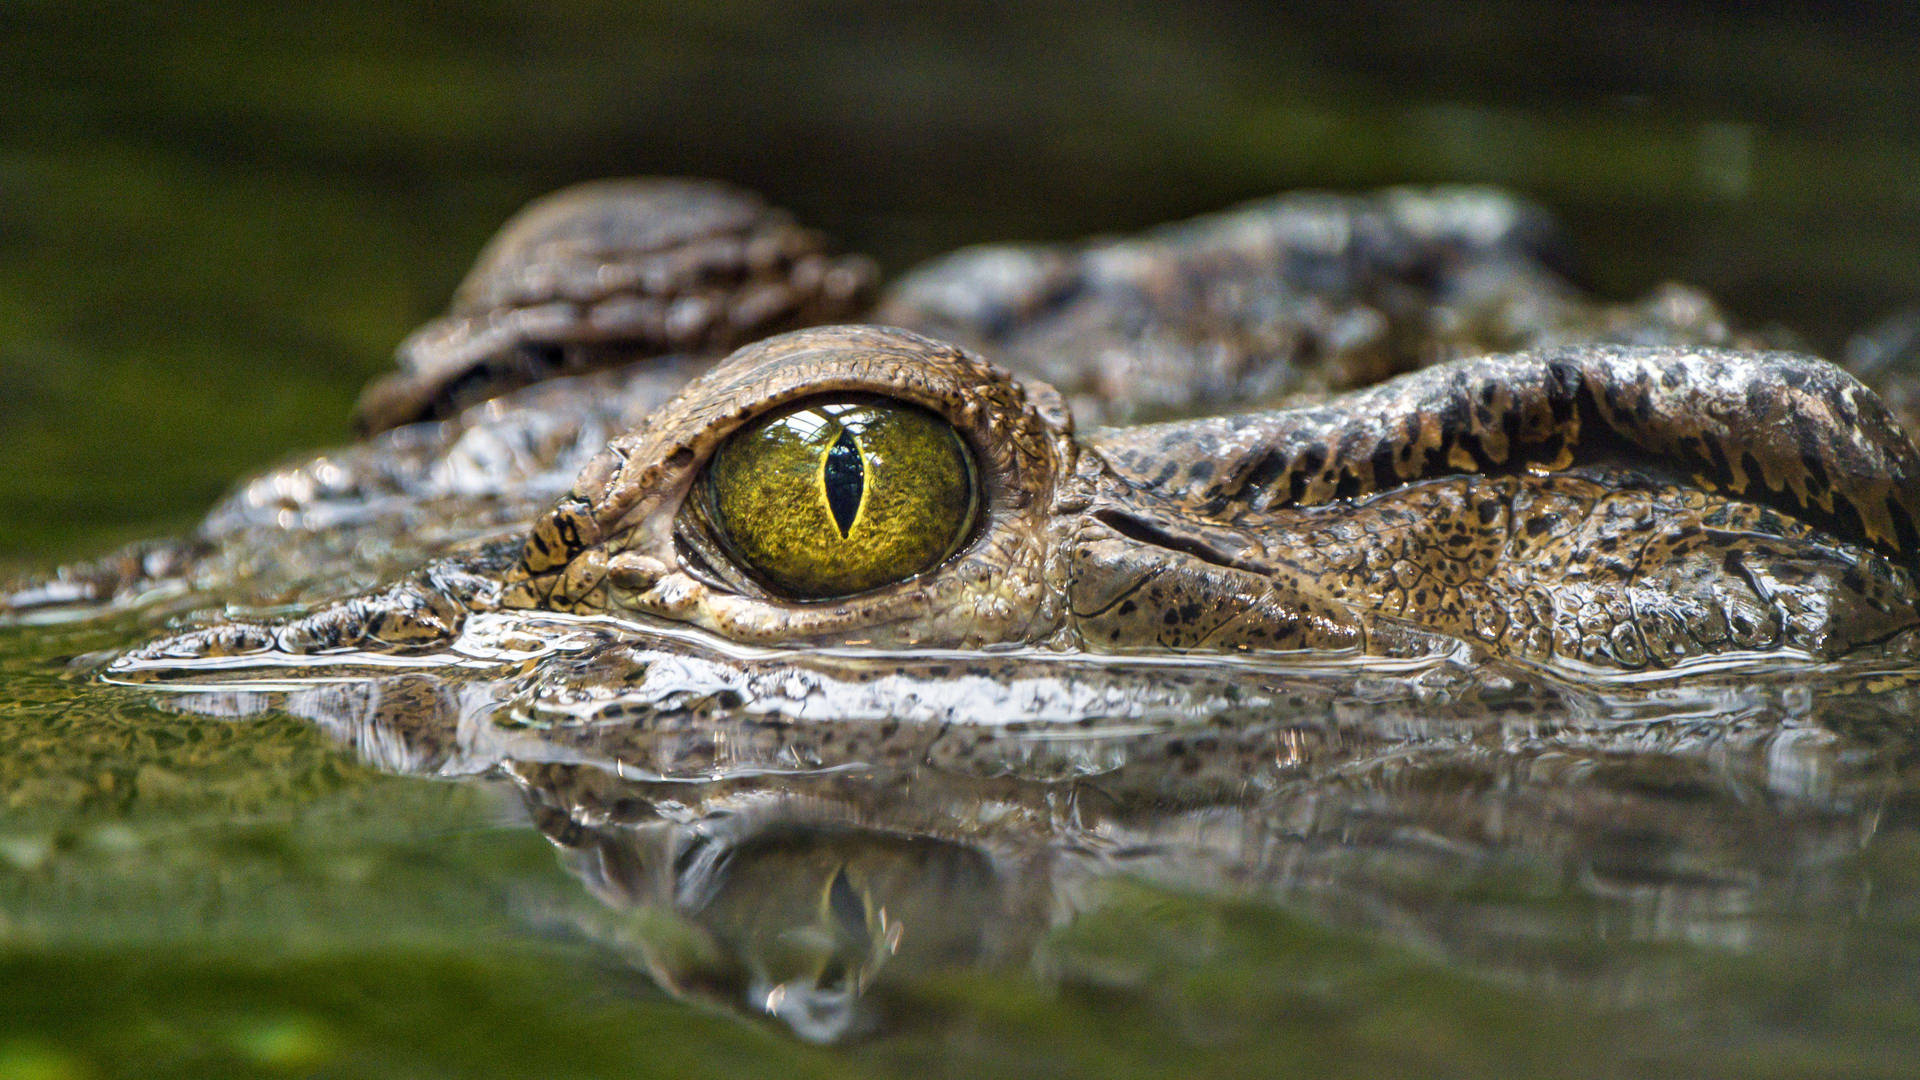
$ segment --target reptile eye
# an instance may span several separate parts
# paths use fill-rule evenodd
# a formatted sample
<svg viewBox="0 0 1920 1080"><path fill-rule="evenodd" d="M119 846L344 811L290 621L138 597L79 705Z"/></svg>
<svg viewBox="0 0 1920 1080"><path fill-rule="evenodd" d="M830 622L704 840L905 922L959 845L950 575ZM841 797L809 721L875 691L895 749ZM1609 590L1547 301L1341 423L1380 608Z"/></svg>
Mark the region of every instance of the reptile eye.
<svg viewBox="0 0 1920 1080"><path fill-rule="evenodd" d="M719 448L700 481L701 495L719 543L729 557L768 589L792 599L819 600L865 592L931 570L955 551L970 533L977 506L975 469L968 448L950 424L928 411L898 402L870 399L806 401L760 418L732 434Z"/></svg>

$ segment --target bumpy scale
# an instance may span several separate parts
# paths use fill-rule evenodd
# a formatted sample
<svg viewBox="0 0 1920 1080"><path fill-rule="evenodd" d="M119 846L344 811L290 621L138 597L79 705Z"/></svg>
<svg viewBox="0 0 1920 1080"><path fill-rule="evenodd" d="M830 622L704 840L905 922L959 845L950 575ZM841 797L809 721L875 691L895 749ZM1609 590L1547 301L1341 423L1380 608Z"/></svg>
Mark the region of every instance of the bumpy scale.
<svg viewBox="0 0 1920 1080"><path fill-rule="evenodd" d="M248 484L188 544L144 549L12 594L14 609L126 594L162 573L194 578L203 589L301 567L297 582L258 588L259 602L300 602L338 582L376 584L411 560L427 568L284 622L228 621L152 644L135 658L434 647L475 611L512 608L662 617L747 643L1239 651L1334 649L1393 655L1461 648L1566 667L1638 668L1733 651L1784 651L1822 657L1902 640L1915 620L1915 450L1870 390L1814 357L1700 347L1752 344L1697 295L1670 289L1635 309L1593 304L1573 293L1541 260L1551 244L1537 212L1485 191L1287 197L1131 239L1067 248L974 250L920 270L880 299L875 316L950 335L1020 365L1018 377L968 349L905 330L836 326L763 338L773 328L841 317L867 303L870 272L747 194L697 181L634 181L577 188L529 207L487 250L448 314L402 346L402 372L371 390L361 416L369 428L438 415ZM978 506L911 551L899 568L783 595L797 578L735 562L748 549L701 497L714 456L743 428L810 401L896 402L952 426ZM826 495L840 541L853 542L861 492L906 490L896 478L863 472ZM1234 408L1278 399L1304 405L1077 434L1074 421ZM1328 392L1493 344L1531 348L1503 358L1452 361L1334 398ZM853 441L861 469L884 466Z"/></svg>

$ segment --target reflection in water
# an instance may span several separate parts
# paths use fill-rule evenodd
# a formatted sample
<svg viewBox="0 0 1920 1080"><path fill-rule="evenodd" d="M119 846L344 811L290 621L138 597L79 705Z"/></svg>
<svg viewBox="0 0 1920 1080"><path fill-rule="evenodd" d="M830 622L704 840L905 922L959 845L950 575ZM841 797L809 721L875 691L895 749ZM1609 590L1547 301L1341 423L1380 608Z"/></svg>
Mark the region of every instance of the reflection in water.
<svg viewBox="0 0 1920 1080"><path fill-rule="evenodd" d="M637 923L643 931L628 943L657 981L675 992L766 1011L807 1039L832 1040L873 1027L872 1001L863 996L881 980L1000 958L1027 939L1030 924L1008 908L1008 879L987 853L963 843L848 824L829 813L816 819L802 807L781 807L779 812L716 814L686 825L666 821L584 825L561 808L538 803L537 821L563 853L567 865L607 904L655 916ZM530 788L531 800L553 794Z"/></svg>
<svg viewBox="0 0 1920 1080"><path fill-rule="evenodd" d="M384 770L421 776L507 775L566 864L608 908L588 930L674 992L777 1017L806 1039L833 1040L888 1025L890 988L923 975L981 965L1044 965L1047 935L1098 906L1120 876L1202 893L1265 897L1508 977L1630 1007L1658 1003L1682 974L1665 944L1811 960L1832 952L1870 885L1850 856L1867 846L1912 751L1904 732L1916 692L1892 674L1855 668L1725 669L1595 689L1441 659L1390 670L1341 658L1259 663L995 654L746 651L685 630L546 616L478 618L452 652L382 671L351 657L309 667L116 669L112 677L162 687L175 707L230 716L277 706L313 721Z"/></svg>

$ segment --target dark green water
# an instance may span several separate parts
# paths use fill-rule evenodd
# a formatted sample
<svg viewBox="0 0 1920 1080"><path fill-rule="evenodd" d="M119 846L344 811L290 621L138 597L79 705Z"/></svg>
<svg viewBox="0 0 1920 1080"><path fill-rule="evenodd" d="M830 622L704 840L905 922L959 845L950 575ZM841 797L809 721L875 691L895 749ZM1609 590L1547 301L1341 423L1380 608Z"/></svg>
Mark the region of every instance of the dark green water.
<svg viewBox="0 0 1920 1080"><path fill-rule="evenodd" d="M1766 693L1719 721L1683 704L1599 724L1612 741L1557 735L1552 721L1503 725L1507 748L1456 744L1444 724L1383 751L1366 750L1251 805L1257 817L1227 830L1294 838L1309 866L1266 893L1256 879L1289 861L1229 850L1256 878L1133 883L1123 864L1058 896L1073 916L1044 918L1033 946L991 962L922 965L872 987L886 1023L841 1048L814 1046L714 1005L676 1002L642 973L709 967L716 926L793 922L780 907L808 907L807 857L734 871L767 901L711 905L695 925L653 908L608 907L562 867L504 784L382 776L306 723L278 713L234 721L157 710L142 691L75 686L48 664L125 638L124 627L0 634L6 815L0 827L0 1076L978 1076L1906 1076L1920 1017L1920 789L1912 738L1869 710L1837 706L1826 722L1780 720ZM888 891L898 918L966 921L963 909L913 910L910 884ZM1209 810L1187 822L1199 843Z"/></svg>
<svg viewBox="0 0 1920 1080"><path fill-rule="evenodd" d="M1920 298L1920 27L1906 9L1624 4L1590 6L1341 4L1336 15L1211 4L956 5L909 15L887 4L472 4L416 10L17 2L0 15L0 438L0 565L42 566L188 525L231 480L292 450L341 440L350 397L408 328L437 309L486 233L526 197L585 176L653 172L719 175L756 187L895 268L962 242L1131 228L1286 187L1477 179L1517 187L1565 214L1587 283L1621 296L1673 277L1706 286L1750 322L1782 321L1830 351L1867 321ZM825 1048L658 989L635 956L676 933L590 896L503 784L387 776L291 715L224 720L165 711L146 696L63 674L64 661L139 637L132 624L0 630L0 1077L211 1076L1016 1075L1905 1076L1920 1049L1920 746L1899 719L1853 728L1823 714L1650 724L1645 756L1493 742L1473 756L1325 778L1333 808L1281 801L1357 852L1328 878L1283 890L1099 878L1018 962L937 967L886 985L890 1025L845 1047ZM1657 802L1661 829L1606 828L1613 799ZM1543 823L1500 834L1501 813Z"/></svg>

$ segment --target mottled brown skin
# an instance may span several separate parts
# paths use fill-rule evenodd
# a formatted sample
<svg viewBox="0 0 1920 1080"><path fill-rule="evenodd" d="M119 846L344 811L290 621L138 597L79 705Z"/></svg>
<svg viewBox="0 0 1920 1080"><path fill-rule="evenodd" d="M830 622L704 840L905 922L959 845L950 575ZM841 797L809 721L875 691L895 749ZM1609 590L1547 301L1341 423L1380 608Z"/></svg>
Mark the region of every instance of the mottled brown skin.
<svg viewBox="0 0 1920 1080"><path fill-rule="evenodd" d="M447 314L410 335L397 351L401 370L369 385L356 408L356 425L366 433L456 414L469 405L553 376L624 365L671 353L719 354L772 332L850 317L869 304L876 271L865 258L833 255L823 239L749 192L710 180L644 178L579 184L532 203L513 218L485 248L457 291Z"/></svg>
<svg viewBox="0 0 1920 1080"><path fill-rule="evenodd" d="M1536 659L1562 658L1633 668L1726 649L1792 648L1828 656L1910 625L1917 480L1912 445L1873 395L1832 364L1791 355L1592 347L1459 363L1411 376L1318 408L1106 432L1094 442L1131 486L1185 508L1187 544L1221 559L1314 584L1341 601ZM1165 529L1148 518L1135 532ZM1235 532L1207 532L1218 521Z"/></svg>
<svg viewBox="0 0 1920 1080"><path fill-rule="evenodd" d="M1920 461L1874 397L1831 364L1789 355L1585 348L1435 368L1318 408L1100 432L1080 440L1052 388L1017 381L968 353L900 330L828 327L752 345L698 381L642 430L616 440L534 532L505 582L504 605L581 612L632 612L693 623L737 641L959 646L1020 643L1100 649L1421 651L1459 640L1524 659L1632 669L1734 650L1791 650L1824 657L1887 638L1914 624L1914 512L1920 505ZM700 572L676 537L682 501L716 445L744 421L791 400L824 392L883 393L948 415L979 455L989 509L981 533L944 567L862 596L806 604L731 592Z"/></svg>
<svg viewBox="0 0 1920 1080"><path fill-rule="evenodd" d="M60 617L96 604L260 607L315 603L381 585L433 558L528 528L610 439L643 423L730 346L787 326L847 317L864 303L865 260L831 257L817 238L749 194L712 182L646 179L589 183L540 199L504 227L443 316L401 345L401 370L370 387L361 419L369 427L399 426L264 472L239 485L188 538L144 546L60 571L56 581L0 586L0 617L29 612ZM1774 339L1734 328L1704 295L1671 285L1634 304L1607 303L1578 293L1545 258L1558 244L1544 212L1486 188L1430 188L1352 195L1304 193L1279 196L1130 237L1069 244L969 249L911 272L882 294L872 318L955 342L1060 389L1080 424L1198 415L1308 400L1450 358L1579 342L1759 347Z"/></svg>
<svg viewBox="0 0 1920 1080"><path fill-rule="evenodd" d="M1490 188L1399 188L1362 196L1307 192L1284 195L1126 237L1055 246L987 246L963 250L912 271L888 289L868 321L904 327L969 348L1059 388L1081 423L1128 423L1280 404L1365 386L1394 375L1451 359L1577 343L1778 348L1792 343L1780 334L1758 334L1734 327L1707 296L1683 286L1665 285L1637 304L1603 304L1577 293L1555 270L1560 242L1543 211Z"/></svg>
<svg viewBox="0 0 1920 1080"><path fill-rule="evenodd" d="M748 192L708 180L643 178L582 183L534 201L500 229L456 292L448 313L409 336L398 349L399 371L369 385L355 414L363 433L457 414L465 407L556 376L675 355L717 358L737 346L786 329L854 319L910 328L975 349L1059 386L1083 421L1137 421L1353 388L1444 359L1575 341L1762 346L1780 337L1734 331L1708 297L1669 285L1637 305L1597 305L1578 294L1550 268L1558 241L1545 213L1502 193L1479 188L1394 189L1367 197L1300 192L1124 238L1070 245L972 248L915 269L874 302L875 267L864 257L835 255L825 239Z"/></svg>
<svg viewBox="0 0 1920 1080"><path fill-rule="evenodd" d="M502 230L443 318L402 346L404 372L368 398L413 403L371 425L461 410L255 480L214 514L192 543L74 573L13 606L138 589L160 569L212 583L259 580L257 605L391 583L282 622L230 621L149 646L147 657L434 648L458 633L468 613L503 608L664 617L743 643L1200 651L1339 650L1392 655L1459 649L1562 666L1635 668L1748 649L1824 657L1895 639L1914 622L1916 468L1913 447L1872 394L1830 364L1806 357L1697 348L1704 342L1747 344L1702 297L1670 289L1635 309L1587 302L1550 272L1538 215L1496 193L1452 191L1285 197L1122 241L964 253L911 275L881 301L880 313L1001 351L1027 373L1017 377L969 350L903 330L839 326L763 339L710 367L726 344L861 303L864 262L832 262L814 237L751 196L713 183L652 180L585 185L536 203ZM852 597L807 603L783 600L716 566L682 506L717 445L756 415L822 393L893 397L944 416L973 450L982 487L978 528L942 566ZM1189 411L1304 396L1318 405L1076 434L1074 419ZM1330 401L1323 393L1491 342L1536 346L1530 353L1444 364ZM626 367L513 390L515 382L619 362ZM1653 342L1667 347L1537 346L1566 339ZM570 493L538 510L594 446ZM395 582L393 569L442 556Z"/></svg>

